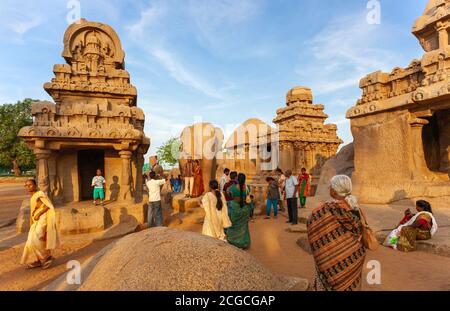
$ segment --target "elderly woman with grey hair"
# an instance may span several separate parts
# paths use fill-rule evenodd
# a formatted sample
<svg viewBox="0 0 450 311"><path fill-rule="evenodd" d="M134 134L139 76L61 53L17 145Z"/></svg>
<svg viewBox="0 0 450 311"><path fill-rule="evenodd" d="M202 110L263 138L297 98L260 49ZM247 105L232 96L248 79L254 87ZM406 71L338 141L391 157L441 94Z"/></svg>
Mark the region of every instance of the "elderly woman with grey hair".
<svg viewBox="0 0 450 311"><path fill-rule="evenodd" d="M319 207L313 211L307 222L308 233L308 237L315 263L316 269L316 277L312 288L317 291L352 291L361 289L362 270L364 264L366 251L362 242L362 236L360 214L357 198L352 195L352 183L350 177L343 175L337 175L332 178L330 184L330 195L332 199L324 203Z"/></svg>

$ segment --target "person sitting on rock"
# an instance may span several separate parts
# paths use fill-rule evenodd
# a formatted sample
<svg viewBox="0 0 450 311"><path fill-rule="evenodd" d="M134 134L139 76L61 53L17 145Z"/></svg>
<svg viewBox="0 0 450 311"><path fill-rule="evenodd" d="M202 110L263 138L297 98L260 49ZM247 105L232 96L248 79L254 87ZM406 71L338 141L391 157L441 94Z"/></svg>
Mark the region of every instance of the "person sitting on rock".
<svg viewBox="0 0 450 311"><path fill-rule="evenodd" d="M409 209L405 212L405 216L397 229L393 230L386 239L384 245L404 252L408 252L416 250L416 240L429 240L436 233L438 228L436 220L433 215L432 209L430 203L423 200L416 201L416 209L418 213L414 215L412 213Z"/></svg>

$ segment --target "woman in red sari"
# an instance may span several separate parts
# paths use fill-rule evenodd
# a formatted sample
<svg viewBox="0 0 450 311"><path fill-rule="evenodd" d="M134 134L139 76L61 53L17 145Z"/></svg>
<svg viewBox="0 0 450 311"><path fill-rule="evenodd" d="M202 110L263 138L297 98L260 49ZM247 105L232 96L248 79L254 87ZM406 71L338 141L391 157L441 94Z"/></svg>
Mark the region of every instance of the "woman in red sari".
<svg viewBox="0 0 450 311"><path fill-rule="evenodd" d="M203 175L202 170L200 164L198 160L194 160L194 184L193 188L192 197L195 198L199 197L204 194L204 190Z"/></svg>
<svg viewBox="0 0 450 311"><path fill-rule="evenodd" d="M298 191L300 199L300 204L301 208L306 208L306 201L310 191L310 175L307 173L306 168L301 168L301 173L298 177L299 184L298 187Z"/></svg>

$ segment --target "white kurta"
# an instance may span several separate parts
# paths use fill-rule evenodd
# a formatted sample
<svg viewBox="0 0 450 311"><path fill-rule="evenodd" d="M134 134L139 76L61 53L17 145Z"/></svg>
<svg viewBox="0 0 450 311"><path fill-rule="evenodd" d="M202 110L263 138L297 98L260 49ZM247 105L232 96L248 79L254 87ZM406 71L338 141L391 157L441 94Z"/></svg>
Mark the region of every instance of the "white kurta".
<svg viewBox="0 0 450 311"><path fill-rule="evenodd" d="M225 198L221 192L222 205L222 209L219 211L216 206L217 204L217 198L215 194L211 192L207 192L202 199L202 207L205 211L205 217L203 227L202 234L221 240L226 241L224 229L231 227L231 222L228 215L228 210Z"/></svg>

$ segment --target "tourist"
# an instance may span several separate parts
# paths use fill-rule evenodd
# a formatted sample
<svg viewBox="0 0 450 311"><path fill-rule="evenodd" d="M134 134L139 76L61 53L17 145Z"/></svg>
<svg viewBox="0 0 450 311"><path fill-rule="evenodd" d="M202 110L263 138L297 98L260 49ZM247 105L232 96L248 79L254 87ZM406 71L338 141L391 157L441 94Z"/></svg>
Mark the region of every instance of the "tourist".
<svg viewBox="0 0 450 311"><path fill-rule="evenodd" d="M175 184L175 179L172 173L170 176L170 182L172 189L174 188Z"/></svg>
<svg viewBox="0 0 450 311"><path fill-rule="evenodd" d="M274 213L274 217L276 220L278 213L278 206L280 199L280 193L278 183L275 179L271 177L266 177L266 181L268 184L268 188L266 204L266 215L265 219L270 219L271 217L271 211L273 207Z"/></svg>
<svg viewBox="0 0 450 311"><path fill-rule="evenodd" d="M154 171L149 173L149 179L146 183L148 191L149 202L148 205L148 228L155 227L159 227L163 225L162 203L161 200L161 187L165 185L167 181L158 177Z"/></svg>
<svg viewBox="0 0 450 311"><path fill-rule="evenodd" d="M178 175L178 177L173 179L173 192L176 193L180 193L181 191L182 186L182 182L181 175Z"/></svg>
<svg viewBox="0 0 450 311"><path fill-rule="evenodd" d="M254 195L250 194L249 196L250 200L250 204L249 202L250 208L250 221L253 222L254 222L254 212L255 206Z"/></svg>
<svg viewBox="0 0 450 311"><path fill-rule="evenodd" d="M436 220L433 215L430 203L423 200L416 201L416 209L418 213L414 215L409 209L405 211L405 215L398 228L392 231L386 239L384 245L404 252L408 252L416 250L416 241L421 240L429 240L436 233L438 228Z"/></svg>
<svg viewBox="0 0 450 311"><path fill-rule="evenodd" d="M310 175L307 173L306 168L301 168L301 173L298 178L299 186L297 187L299 187L298 191L300 199L300 207L302 208L306 208L306 202L308 195L309 197L310 185Z"/></svg>
<svg viewBox="0 0 450 311"><path fill-rule="evenodd" d="M59 235L56 224L56 215L54 207L47 195L43 192L39 191L35 180L31 179L26 181L25 185L26 189L31 196L30 203L30 227L28 237L24 249L21 261L21 264L26 265L27 269L37 268L48 269L55 259L50 253L59 245Z"/></svg>
<svg viewBox="0 0 450 311"><path fill-rule="evenodd" d="M250 247L250 240L249 225L248 225L250 214L250 201L246 199L250 192L250 189L246 185L246 176L243 174L239 174L237 180L238 184L233 184L227 191L232 199L231 206L230 218L232 226L226 230L227 235L227 239L230 244L242 249L246 249Z"/></svg>
<svg viewBox="0 0 450 311"><path fill-rule="evenodd" d="M298 182L298 181L296 177L292 175L292 171L288 169L285 173L286 178L285 183L285 195L287 203L287 207L288 211L289 219L286 223L290 223L295 226L298 222L297 198Z"/></svg>
<svg viewBox="0 0 450 311"><path fill-rule="evenodd" d="M339 175L332 178L330 184L330 195L332 199L322 204L316 209L312 213L307 222L308 239L315 262L316 277L312 289L318 291L352 291L361 289L362 275L366 252L362 242L362 228L360 210L356 197L352 195L352 183L350 177L343 175Z"/></svg>
<svg viewBox="0 0 450 311"><path fill-rule="evenodd" d="M224 185L223 189L223 193L225 196L227 203L228 211L230 218L231 216L231 203L233 199L229 193L228 194L228 189L232 186L236 184L237 184L238 173L234 171L232 172L230 172L230 180Z"/></svg>
<svg viewBox="0 0 450 311"><path fill-rule="evenodd" d="M98 199L100 199L100 204L102 205L104 204L105 192L105 187L106 183L105 179L102 175L102 173L101 169L97 169L96 174L97 175L93 177L92 182L92 187L94 187L93 192L93 199L94 199L93 203L94 205L98 205Z"/></svg>
<svg viewBox="0 0 450 311"><path fill-rule="evenodd" d="M208 236L225 241L226 241L226 238L224 230L227 228L231 227L231 222L228 215L228 210L226 202L224 195L220 192L218 183L215 179L209 182L209 191L204 196L201 201L201 205L205 212L205 216L203 225L202 234Z"/></svg>
<svg viewBox="0 0 450 311"><path fill-rule="evenodd" d="M184 193L186 197L192 197L192 195L194 184L194 164L192 160L191 156L188 156L187 162L183 165L183 168L182 172L184 179Z"/></svg>
<svg viewBox="0 0 450 311"><path fill-rule="evenodd" d="M276 172L278 179L278 184L280 195L280 202L279 200L280 210L283 211L284 209L284 201L286 200L285 195L285 185L286 177L282 170L279 168L277 168L275 172Z"/></svg>
<svg viewBox="0 0 450 311"><path fill-rule="evenodd" d="M204 187L203 178L203 173L200 164L199 160L195 160L194 163L194 180L193 189L191 197L193 198L197 198L204 194L204 190L205 191Z"/></svg>
<svg viewBox="0 0 450 311"><path fill-rule="evenodd" d="M220 191L223 192L224 190L224 186L229 180L230 169L226 168L225 168L223 172L223 174L220 179Z"/></svg>

